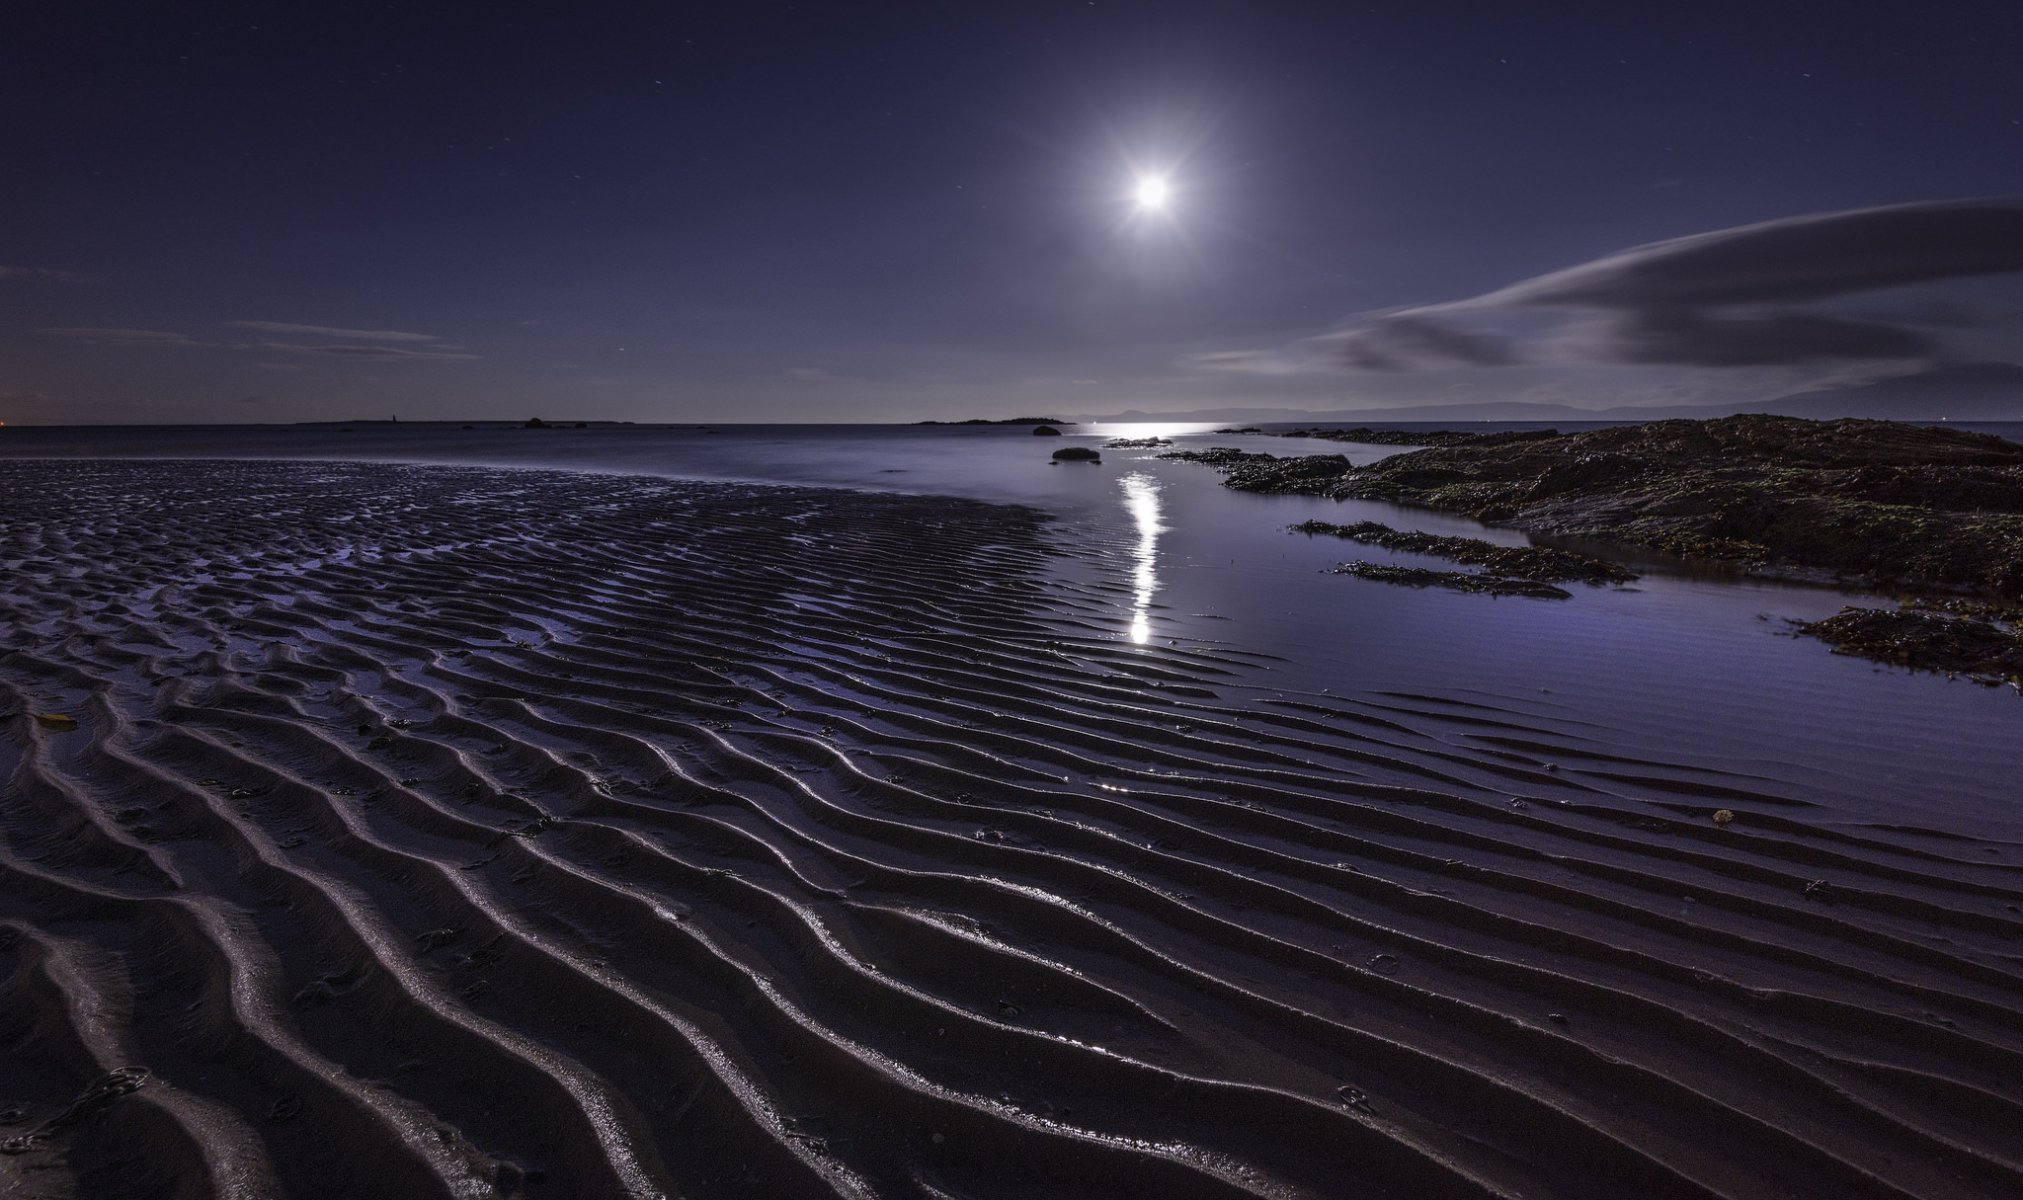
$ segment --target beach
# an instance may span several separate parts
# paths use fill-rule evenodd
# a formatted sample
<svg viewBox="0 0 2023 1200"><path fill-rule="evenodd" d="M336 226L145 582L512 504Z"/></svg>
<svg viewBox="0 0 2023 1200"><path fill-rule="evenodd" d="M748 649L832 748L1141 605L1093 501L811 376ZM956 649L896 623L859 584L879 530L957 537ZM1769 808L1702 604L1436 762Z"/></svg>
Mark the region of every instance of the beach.
<svg viewBox="0 0 2023 1200"><path fill-rule="evenodd" d="M1403 593L1321 572L1334 547L1282 531L1326 501L1209 495L1208 471L1105 450L1106 465L1048 467L1022 431L853 450L847 473L780 451L718 450L698 431L659 475L612 454L388 451L380 462L328 442L295 457L253 438L236 458L0 458L0 1075L0 1190L27 1195L356 1195L549 1196L1998 1197L2023 1191L2023 840L1998 735L2023 718L2013 694L1837 659L1752 617L1832 613L1839 595L1677 576L1564 601ZM960 445L1002 447L1044 483L1003 485Z"/></svg>

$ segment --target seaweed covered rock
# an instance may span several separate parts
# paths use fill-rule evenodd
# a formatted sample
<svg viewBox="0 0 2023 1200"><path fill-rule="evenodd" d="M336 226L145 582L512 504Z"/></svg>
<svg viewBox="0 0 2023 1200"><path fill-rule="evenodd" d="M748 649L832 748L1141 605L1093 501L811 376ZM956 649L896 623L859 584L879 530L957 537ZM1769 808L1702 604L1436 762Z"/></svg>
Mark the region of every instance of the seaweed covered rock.
<svg viewBox="0 0 2023 1200"><path fill-rule="evenodd" d="M1315 455L1290 458L1255 457L1227 468L1226 486L1252 492L1305 494L1312 485L1335 481L1350 467L1347 458L1341 455Z"/></svg>
<svg viewBox="0 0 2023 1200"><path fill-rule="evenodd" d="M1572 594L1554 585L1533 580L1472 572L1456 572L1356 561L1332 568L1332 573L1400 586L1417 587L1436 587L1459 592L1500 596L1507 595L1546 599L1570 599Z"/></svg>
<svg viewBox="0 0 2023 1200"><path fill-rule="evenodd" d="M1952 614L1909 605L1897 610L1849 607L1830 618L1798 625L1800 632L1828 643L1837 652L1919 669L1971 673L1990 683L2023 681L2023 627L2016 612Z"/></svg>
<svg viewBox="0 0 2023 1200"><path fill-rule="evenodd" d="M2023 596L2023 447L1990 435L1869 420L1817 421L1747 414L1707 421L1666 421L1527 441L1449 446L1399 455L1330 479L1302 478L1297 485L1313 494L1380 500L1462 512L1532 532L1640 546L1685 558L1727 562L1765 573L1821 577L1913 590L1958 590L2008 598Z"/></svg>
<svg viewBox="0 0 2023 1200"><path fill-rule="evenodd" d="M1228 447L1211 447L1204 450L1187 450L1166 452L1155 456L1161 459L1188 461L1219 468L1224 468L1244 463L1277 461L1279 457L1268 453L1249 451Z"/></svg>
<svg viewBox="0 0 2023 1200"><path fill-rule="evenodd" d="M1400 552L1432 555L1465 564L1485 567L1491 575L1542 582L1581 582L1596 586L1631 582L1639 576L1620 564L1562 548L1543 546L1502 546L1480 539L1398 530L1371 520L1347 525L1310 520L1290 527L1291 532L1335 537Z"/></svg>

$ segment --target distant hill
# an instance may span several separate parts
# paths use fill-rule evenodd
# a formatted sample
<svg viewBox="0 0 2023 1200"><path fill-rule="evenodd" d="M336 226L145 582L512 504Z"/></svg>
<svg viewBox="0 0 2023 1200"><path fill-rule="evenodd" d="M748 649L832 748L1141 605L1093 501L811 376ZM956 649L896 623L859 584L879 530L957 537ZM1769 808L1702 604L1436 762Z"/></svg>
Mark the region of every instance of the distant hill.
<svg viewBox="0 0 2023 1200"><path fill-rule="evenodd" d="M1739 401L1712 405L1620 406L1594 410L1561 404L1518 402L1490 402L1322 411L1262 408L1221 408L1172 413L1148 413L1138 410L1090 419L1109 422L1154 421L1344 423L1353 424L1390 423L1640 421L1678 418L1699 419L1749 412L1823 419L1858 417L1916 422L1957 421L2023 421L2023 365L2004 362L1951 364L1843 386L1787 393L1756 402Z"/></svg>
<svg viewBox="0 0 2023 1200"><path fill-rule="evenodd" d="M1014 417L1016 418L994 419L974 418L950 421L944 420L924 420L913 423L917 425L933 426L937 425L978 426L999 425L1010 426L1068 425L1077 424L1072 421L1049 417Z"/></svg>
<svg viewBox="0 0 2023 1200"><path fill-rule="evenodd" d="M1999 361L1951 365L1834 388L1791 393L1760 409L1774 414L1814 418L1867 417L1913 421L2023 421L2023 366Z"/></svg>
<svg viewBox="0 0 2023 1200"><path fill-rule="evenodd" d="M1366 423L1472 421L1567 421L1609 419L1596 411L1564 405L1515 402L1481 403L1318 411L1297 409L1223 408L1160 413L1131 410L1111 416L1090 417L1092 421L1121 423L1171 421L1238 423Z"/></svg>

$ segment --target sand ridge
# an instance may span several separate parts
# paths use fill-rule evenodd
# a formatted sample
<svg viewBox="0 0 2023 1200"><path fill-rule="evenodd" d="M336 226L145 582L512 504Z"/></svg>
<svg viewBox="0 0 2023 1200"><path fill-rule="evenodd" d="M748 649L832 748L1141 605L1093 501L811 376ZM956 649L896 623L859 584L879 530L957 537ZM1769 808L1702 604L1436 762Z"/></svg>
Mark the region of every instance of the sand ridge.
<svg viewBox="0 0 2023 1200"><path fill-rule="evenodd" d="M2012 858L1939 832L1825 827L1774 788L1703 765L1638 762L1523 714L1431 695L1246 699L1254 671L1237 647L1130 645L1115 640L1116 579L1052 569L1073 554L1032 510L952 500L536 471L321 463L0 462L0 1108L0 1181L31 1194L400 1195L1999 1196L2023 1190L2022 884Z"/></svg>

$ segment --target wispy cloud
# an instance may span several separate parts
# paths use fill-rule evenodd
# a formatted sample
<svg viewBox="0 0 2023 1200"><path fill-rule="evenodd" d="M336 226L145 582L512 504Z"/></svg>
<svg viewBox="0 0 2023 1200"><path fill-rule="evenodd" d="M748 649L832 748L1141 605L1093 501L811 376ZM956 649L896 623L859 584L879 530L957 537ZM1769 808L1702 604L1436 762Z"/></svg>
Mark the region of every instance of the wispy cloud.
<svg viewBox="0 0 2023 1200"><path fill-rule="evenodd" d="M1909 359L1929 357L1941 351L1941 342L1927 333L1898 325L1795 310L1729 314L1691 309L1641 309L1620 313L1605 325L1590 357L1630 363L1724 367L1765 366L1837 360Z"/></svg>
<svg viewBox="0 0 2023 1200"><path fill-rule="evenodd" d="M470 361L480 357L431 335L389 331L356 331L317 326L298 326L264 322L227 322L227 326L273 332L287 331L299 334L355 339L349 341L209 340L174 331L107 328L54 328L38 330L40 334L96 345L135 348L252 351L338 360L387 363Z"/></svg>
<svg viewBox="0 0 2023 1200"><path fill-rule="evenodd" d="M1894 288L2023 271L2023 205L2012 202L1931 202L1799 216L1645 244L1471 297L1442 303L1365 314L1353 325L1275 354L1279 360L1353 371L1394 371L1576 362L1735 368L1930 358L1946 350L1929 319L1834 310L1843 298ZM1255 350L1195 357L1193 365L1218 370L1250 370Z"/></svg>
<svg viewBox="0 0 2023 1200"><path fill-rule="evenodd" d="M1479 305L1538 305L1610 309L1694 308L1724 305L1808 301L1922 282L2023 271L2023 204L1946 202L1910 204L1785 218L1643 245L1506 287L1464 303Z"/></svg>
<svg viewBox="0 0 2023 1200"><path fill-rule="evenodd" d="M402 361L464 361L478 359L476 355L445 346L425 349L411 349L387 345L327 344L314 344L267 342L259 344L258 349L295 354L361 361L395 362Z"/></svg>
<svg viewBox="0 0 2023 1200"><path fill-rule="evenodd" d="M0 279L36 279L69 284L87 284L100 282L97 277L78 272L49 268L0 265Z"/></svg>
<svg viewBox="0 0 2023 1200"><path fill-rule="evenodd" d="M97 345L155 348L215 348L236 349L244 347L234 343L199 341L179 332L152 330L112 328L50 328L36 331L43 335L75 340Z"/></svg>
<svg viewBox="0 0 2023 1200"><path fill-rule="evenodd" d="M361 341L415 342L437 342L443 340L436 335L392 330L365 330L306 324L248 320L236 320L223 323L225 327L247 329L272 334L309 336Z"/></svg>
<svg viewBox="0 0 2023 1200"><path fill-rule="evenodd" d="M1491 334L1473 332L1436 320L1423 310L1408 310L1379 315L1366 327L1312 340L1326 359L1340 366L1364 370L1393 371L1432 366L1506 366L1518 362L1518 352L1508 340Z"/></svg>
<svg viewBox="0 0 2023 1200"><path fill-rule="evenodd" d="M1214 371L1248 375L1279 376L1300 374L1313 369L1306 357L1281 350L1245 349L1196 353L1182 356L1177 365L1186 370Z"/></svg>

